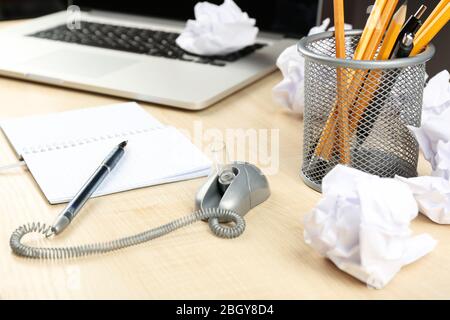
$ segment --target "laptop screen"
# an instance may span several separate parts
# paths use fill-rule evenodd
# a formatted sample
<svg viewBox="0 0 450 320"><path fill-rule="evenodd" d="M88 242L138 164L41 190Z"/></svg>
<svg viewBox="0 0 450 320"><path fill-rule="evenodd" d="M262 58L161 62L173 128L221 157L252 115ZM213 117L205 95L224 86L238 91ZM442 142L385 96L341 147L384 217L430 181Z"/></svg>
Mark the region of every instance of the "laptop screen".
<svg viewBox="0 0 450 320"><path fill-rule="evenodd" d="M250 0L235 0L242 10L248 13L250 17L255 18L257 25L261 30L266 31L281 33L288 36L300 37L307 34L308 30L316 24L319 0L264 0L260 1ZM149 1L135 0L108 1L100 0L72 0L73 4L80 6L83 10L92 9L135 14L163 18L174 19L184 21L193 17L193 8L198 1L194 0L153 0ZM220 4L224 0L209 0L209 2Z"/></svg>

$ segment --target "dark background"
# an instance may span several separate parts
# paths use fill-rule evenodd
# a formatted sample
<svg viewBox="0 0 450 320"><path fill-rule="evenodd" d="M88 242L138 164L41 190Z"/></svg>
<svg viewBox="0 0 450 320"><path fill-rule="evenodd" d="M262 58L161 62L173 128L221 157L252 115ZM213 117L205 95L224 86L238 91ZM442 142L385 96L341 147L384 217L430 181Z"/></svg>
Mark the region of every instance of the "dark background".
<svg viewBox="0 0 450 320"><path fill-rule="evenodd" d="M239 7L251 17L256 19L258 27L262 30L269 30L292 35L305 34L315 23L317 19L317 0L234 0ZM74 4L78 5L82 8L87 7L101 8L102 10L119 11L126 11L127 13L152 15L184 21L194 16L193 8L199 0L126 0L127 5L124 7L124 0L110 0L106 1L94 0L73 0ZM208 0L209 2L217 4L223 3L223 0Z"/></svg>
<svg viewBox="0 0 450 320"><path fill-rule="evenodd" d="M262 29L272 28L282 32L288 32L291 36L300 37L309 29L309 25L315 21L316 13L314 9L306 10L309 14L304 14L306 8L313 8L317 1L311 0L264 0L264 10L257 0L235 0L241 7L259 18L257 24ZM34 17L48 13L66 9L67 0L0 0L0 20ZM437 53L435 57L428 65L428 71L431 76L444 69L449 69L450 43L449 25L447 25L433 41L437 48ZM363 29L367 18L367 7L375 0L345 0L346 22L353 24L354 28ZM427 16L440 0L408 0L409 14L413 14L422 3L429 7ZM161 0L136 0L130 8L138 4L154 5L152 10L164 10L164 6L172 2ZM333 17L332 0L324 0L323 17ZM178 0L176 5L193 7L197 0ZM114 0L109 0L104 3L112 8L116 5ZM78 4L88 3L88 0L74 0ZM210 0L212 2L219 3L223 0ZM181 19L190 18L183 16L175 16ZM130 0L121 0L126 3L130 5ZM268 18L275 13L275 19ZM181 13L187 10L180 10Z"/></svg>

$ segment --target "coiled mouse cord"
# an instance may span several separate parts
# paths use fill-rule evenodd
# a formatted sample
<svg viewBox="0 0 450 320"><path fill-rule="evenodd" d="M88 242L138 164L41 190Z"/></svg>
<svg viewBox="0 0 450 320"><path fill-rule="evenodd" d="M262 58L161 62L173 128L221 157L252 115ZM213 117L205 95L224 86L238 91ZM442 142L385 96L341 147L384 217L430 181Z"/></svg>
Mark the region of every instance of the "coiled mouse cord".
<svg viewBox="0 0 450 320"><path fill-rule="evenodd" d="M25 235L33 233L38 233L47 237L52 236L51 226L43 223L32 223L26 224L16 229L12 234L10 238L10 246L12 250L16 255L35 259L65 259L82 257L92 255L101 254L133 246L164 236L176 230L192 224L199 221L207 220L210 228L214 235L221 238L232 239L240 236L245 231L245 221L237 212L216 208L207 208L209 209L199 210L188 216L183 217L169 223L153 229L148 230L139 234L111 241L106 242L66 247L35 247L21 243ZM234 226L224 226L219 223L219 218L233 221Z"/></svg>

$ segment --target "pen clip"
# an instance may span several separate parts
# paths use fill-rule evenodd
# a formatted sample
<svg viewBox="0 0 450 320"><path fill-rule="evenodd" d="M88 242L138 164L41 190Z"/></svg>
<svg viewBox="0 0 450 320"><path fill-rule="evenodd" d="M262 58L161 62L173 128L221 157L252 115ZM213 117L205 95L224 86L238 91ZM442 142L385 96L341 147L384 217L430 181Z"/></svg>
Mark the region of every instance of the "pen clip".
<svg viewBox="0 0 450 320"><path fill-rule="evenodd" d="M427 10L427 6L423 5L421 5L421 6L415 14L414 17L417 19L421 19L421 18L426 11Z"/></svg>

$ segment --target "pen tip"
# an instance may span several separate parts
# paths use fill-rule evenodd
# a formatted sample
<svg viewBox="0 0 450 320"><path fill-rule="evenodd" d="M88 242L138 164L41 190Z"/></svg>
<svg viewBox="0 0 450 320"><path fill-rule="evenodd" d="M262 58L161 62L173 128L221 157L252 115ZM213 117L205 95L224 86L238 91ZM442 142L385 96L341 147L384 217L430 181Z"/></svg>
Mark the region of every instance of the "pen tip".
<svg viewBox="0 0 450 320"><path fill-rule="evenodd" d="M124 141L120 143L119 146L121 148L123 148L127 146L128 142L129 141Z"/></svg>

